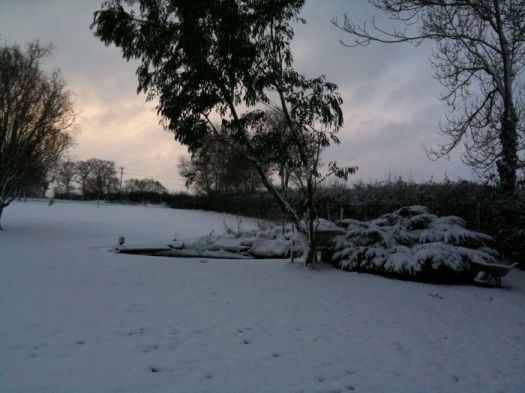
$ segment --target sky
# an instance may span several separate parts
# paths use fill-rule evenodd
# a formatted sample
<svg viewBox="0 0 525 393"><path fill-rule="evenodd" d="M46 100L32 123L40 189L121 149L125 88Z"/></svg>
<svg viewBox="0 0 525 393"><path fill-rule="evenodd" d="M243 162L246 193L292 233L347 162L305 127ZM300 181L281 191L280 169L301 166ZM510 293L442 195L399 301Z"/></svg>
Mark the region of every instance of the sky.
<svg viewBox="0 0 525 393"><path fill-rule="evenodd" d="M460 161L461 148L448 159L433 161L428 158L423 146L431 147L448 141L439 132L439 123L445 119L447 108L439 99L444 90L434 78L429 59L432 47L430 43L419 46L376 44L365 47L349 48L341 45L339 41L350 41L350 37L331 23L332 19L347 14L355 21L367 21L375 15L388 27L388 22L364 0L307 0L301 16L309 23L296 27L292 46L296 69L311 78L324 74L328 80L337 84L343 100L344 125L339 135L342 144L329 147L323 154L324 162L336 160L340 165L357 165L359 170L349 181L374 181L400 177L417 181L464 178L472 178L472 170ZM53 55L42 64L46 70L60 69L70 89L77 114L75 146L68 153L72 160L97 158L114 161L118 167L124 167L124 180L131 178L154 177L172 191L184 191L184 182L176 170L180 157L188 156L187 149L174 140L173 135L163 129L155 112L155 102L146 102L145 95L136 95L137 81L135 73L138 62L125 62L116 46L107 47L95 37L89 27L93 18L93 12L100 8L101 0L0 0L0 45L18 44L22 46L34 40L54 45Z"/></svg>

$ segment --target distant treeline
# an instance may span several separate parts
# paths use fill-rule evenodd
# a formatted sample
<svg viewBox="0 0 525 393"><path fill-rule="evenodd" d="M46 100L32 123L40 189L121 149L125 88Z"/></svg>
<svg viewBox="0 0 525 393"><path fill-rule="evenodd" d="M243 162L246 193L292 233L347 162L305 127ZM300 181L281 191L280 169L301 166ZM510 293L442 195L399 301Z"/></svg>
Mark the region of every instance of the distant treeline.
<svg viewBox="0 0 525 393"><path fill-rule="evenodd" d="M121 168L120 177L120 181L113 161L92 158L85 161L64 161L60 162L52 174L51 180L54 184L53 190L54 194L57 198L77 199L89 200L94 199L110 199L112 195L117 194L126 195L126 199L131 198L136 198L140 199L140 196L135 196L132 194L148 195L153 198L155 194L162 194L167 193L167 189L158 181L154 179L136 179L132 178L127 180L122 185L123 168Z"/></svg>

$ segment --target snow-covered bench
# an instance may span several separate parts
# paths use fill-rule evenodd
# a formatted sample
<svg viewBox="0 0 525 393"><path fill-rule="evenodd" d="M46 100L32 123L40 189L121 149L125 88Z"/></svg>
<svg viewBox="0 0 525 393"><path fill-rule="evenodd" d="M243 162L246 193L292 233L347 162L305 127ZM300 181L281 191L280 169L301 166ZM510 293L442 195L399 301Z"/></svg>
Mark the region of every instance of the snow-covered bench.
<svg viewBox="0 0 525 393"><path fill-rule="evenodd" d="M496 286L501 287L501 278L508 274L512 269L518 265L518 262L511 265L495 264L485 263L479 262L472 262L479 270L474 280L474 284L485 285L490 285L493 281Z"/></svg>

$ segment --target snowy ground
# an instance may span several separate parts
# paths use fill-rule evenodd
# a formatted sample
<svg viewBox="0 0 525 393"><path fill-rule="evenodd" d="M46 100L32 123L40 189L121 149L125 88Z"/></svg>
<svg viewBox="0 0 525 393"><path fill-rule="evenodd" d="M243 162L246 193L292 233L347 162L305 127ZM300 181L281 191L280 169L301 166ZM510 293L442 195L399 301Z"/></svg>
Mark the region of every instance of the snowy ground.
<svg viewBox="0 0 525 393"><path fill-rule="evenodd" d="M194 237L223 229L224 220L235 227L236 217L221 214L158 208L60 203L27 202L14 204L5 210L3 220L6 230L0 233L0 392L76 393L111 392L390 392L524 392L525 380L525 272L514 270L504 280L504 289L491 289L468 286L442 286L399 281L370 275L345 272L324 266L318 271L305 271L302 266L285 261L177 259L116 254L107 251L121 235L130 243L167 243L174 238ZM255 223L244 218L245 227Z"/></svg>

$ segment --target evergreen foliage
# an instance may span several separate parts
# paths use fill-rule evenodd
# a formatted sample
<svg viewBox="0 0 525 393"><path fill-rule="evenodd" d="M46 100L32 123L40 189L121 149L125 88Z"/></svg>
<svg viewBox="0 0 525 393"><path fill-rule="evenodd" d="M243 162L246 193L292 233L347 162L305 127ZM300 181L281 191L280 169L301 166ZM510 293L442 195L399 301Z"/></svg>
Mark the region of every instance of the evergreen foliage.
<svg viewBox="0 0 525 393"><path fill-rule="evenodd" d="M367 222L352 220L342 220L337 224L346 228L346 233L333 239L333 263L343 269L398 276L427 281L460 281L472 279L473 269L472 263L497 263L498 253L491 247L495 241L489 236L466 229L463 219L454 216L440 217L430 213L429 209L422 206L413 206L400 209Z"/></svg>

